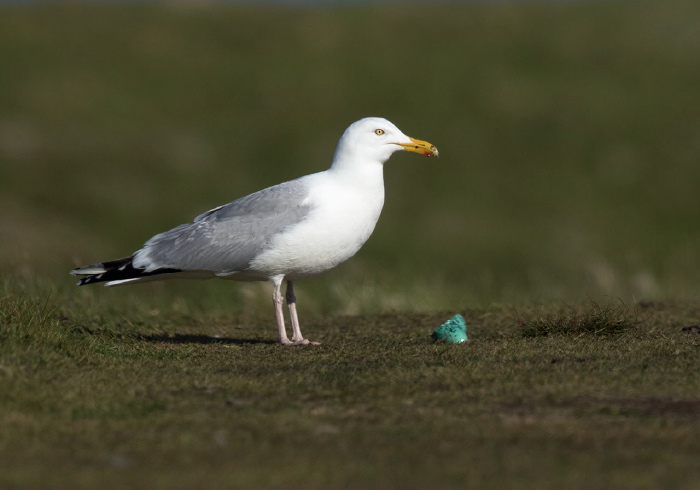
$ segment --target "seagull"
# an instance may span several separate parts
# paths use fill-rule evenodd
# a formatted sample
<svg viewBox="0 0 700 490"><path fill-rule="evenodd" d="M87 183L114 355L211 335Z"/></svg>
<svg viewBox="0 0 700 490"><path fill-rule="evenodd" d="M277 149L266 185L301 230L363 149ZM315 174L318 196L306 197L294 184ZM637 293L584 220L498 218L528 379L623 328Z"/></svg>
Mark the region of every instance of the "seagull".
<svg viewBox="0 0 700 490"><path fill-rule="evenodd" d="M77 284L81 286L101 282L111 286L171 278L207 279L218 278L239 281L270 281L273 285L273 300L280 343L284 345L318 345L303 337L300 328L293 285L295 281L313 277L332 269L354 256L371 235L379 218L384 202L383 164L397 151L409 151L429 157L438 157L438 150L432 144L406 136L394 124L383 118L368 117L351 124L339 140L330 168L264 189L199 215L191 222L153 236L131 256L77 268L70 273L81 278ZM282 285L286 281L285 295L292 327L292 338L288 337L284 319Z"/></svg>

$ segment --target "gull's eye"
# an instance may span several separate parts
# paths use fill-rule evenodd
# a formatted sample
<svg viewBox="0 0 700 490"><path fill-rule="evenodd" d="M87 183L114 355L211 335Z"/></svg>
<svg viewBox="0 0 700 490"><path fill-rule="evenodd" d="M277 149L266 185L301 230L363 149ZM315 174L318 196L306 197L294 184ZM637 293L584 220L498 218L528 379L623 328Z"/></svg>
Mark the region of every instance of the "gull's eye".
<svg viewBox="0 0 700 490"><path fill-rule="evenodd" d="M384 134L386 132L382 129L376 129L374 132L375 134L380 136Z"/></svg>

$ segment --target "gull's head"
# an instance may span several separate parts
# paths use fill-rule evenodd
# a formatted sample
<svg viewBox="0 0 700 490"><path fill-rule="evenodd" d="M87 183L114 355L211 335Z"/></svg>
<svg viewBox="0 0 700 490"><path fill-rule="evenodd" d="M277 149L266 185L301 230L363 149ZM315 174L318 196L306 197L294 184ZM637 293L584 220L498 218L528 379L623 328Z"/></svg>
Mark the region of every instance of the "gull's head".
<svg viewBox="0 0 700 490"><path fill-rule="evenodd" d="M392 154L398 151L409 151L429 157L438 155L438 151L435 146L425 141L418 140L410 137L401 132L394 124L383 118L370 117L359 120L348 127L339 141L334 161L343 160L347 158L360 159L367 161L377 162L382 164L387 161Z"/></svg>

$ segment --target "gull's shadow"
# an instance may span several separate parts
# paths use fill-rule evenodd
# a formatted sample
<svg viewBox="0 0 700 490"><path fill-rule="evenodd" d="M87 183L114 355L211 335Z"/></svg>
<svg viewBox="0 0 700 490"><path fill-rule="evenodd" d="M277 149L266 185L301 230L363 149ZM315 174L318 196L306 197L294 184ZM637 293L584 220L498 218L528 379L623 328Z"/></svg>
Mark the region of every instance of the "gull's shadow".
<svg viewBox="0 0 700 490"><path fill-rule="evenodd" d="M232 344L236 345L255 344L265 344L272 345L278 343L273 340L247 339L242 339L223 337L214 337L206 335L196 334L137 334L134 335L137 339L149 342L167 343L176 344Z"/></svg>
<svg viewBox="0 0 700 490"><path fill-rule="evenodd" d="M182 344L218 344L247 345L262 344L273 345L279 343L275 340L253 339L245 339L225 337L212 336L200 334L184 334L170 333L147 334L136 332L114 332L103 329L98 329L83 326L72 329L73 331L85 334L99 336L108 336L114 338L129 338L147 342L157 343Z"/></svg>

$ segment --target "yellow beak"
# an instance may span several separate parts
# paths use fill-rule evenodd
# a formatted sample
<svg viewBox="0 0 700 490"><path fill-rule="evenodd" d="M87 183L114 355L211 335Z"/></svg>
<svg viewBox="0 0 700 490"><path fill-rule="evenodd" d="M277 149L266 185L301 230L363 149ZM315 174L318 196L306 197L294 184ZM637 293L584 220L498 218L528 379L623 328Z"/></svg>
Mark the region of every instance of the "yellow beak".
<svg viewBox="0 0 700 490"><path fill-rule="evenodd" d="M412 143L394 143L403 147L405 150L421 154L427 157L439 157L439 152L435 146L428 142L415 139L409 137Z"/></svg>

